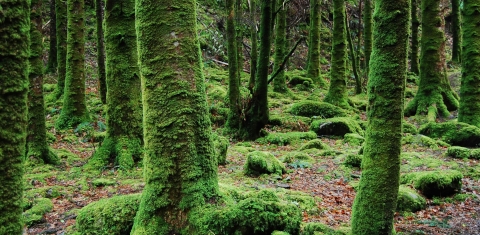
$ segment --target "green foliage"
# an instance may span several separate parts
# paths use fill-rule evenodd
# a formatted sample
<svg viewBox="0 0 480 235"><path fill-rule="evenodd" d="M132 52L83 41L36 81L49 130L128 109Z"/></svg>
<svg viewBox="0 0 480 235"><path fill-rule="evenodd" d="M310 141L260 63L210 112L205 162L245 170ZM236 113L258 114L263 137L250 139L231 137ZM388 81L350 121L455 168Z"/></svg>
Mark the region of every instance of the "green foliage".
<svg viewBox="0 0 480 235"><path fill-rule="evenodd" d="M455 158L466 159L470 157L470 149L464 147L456 146L452 146L447 149L447 156L449 156Z"/></svg>
<svg viewBox="0 0 480 235"><path fill-rule="evenodd" d="M299 75L287 75L286 79L289 81L289 85L294 86L298 85L302 85L307 88L313 88L313 82L311 78L307 78Z"/></svg>
<svg viewBox="0 0 480 235"><path fill-rule="evenodd" d="M345 166L352 167L361 167L362 160L363 156L362 155L354 154L347 154L343 163Z"/></svg>
<svg viewBox="0 0 480 235"><path fill-rule="evenodd" d="M429 198L436 196L449 196L461 190L463 176L460 172L453 170L445 170L443 171L435 171L415 172L409 173L402 175L401 180L401 184L413 184L414 188L422 192L422 194Z"/></svg>
<svg viewBox="0 0 480 235"><path fill-rule="evenodd" d="M347 143L353 146L361 146L365 140L366 139L362 136L356 133L348 133L344 135L344 143Z"/></svg>
<svg viewBox="0 0 480 235"><path fill-rule="evenodd" d="M44 222L44 215L47 213L52 211L54 206L51 200L47 198L39 198L34 200L33 205L30 209L26 210L23 214L26 225L29 226L39 223Z"/></svg>
<svg viewBox="0 0 480 235"><path fill-rule="evenodd" d="M117 235L128 234L132 227L134 218L140 202L141 196L140 194L133 194L129 195L116 196L106 199L102 199L96 202L91 203L81 209L78 213L77 220L77 227L79 232L84 235Z"/></svg>
<svg viewBox="0 0 480 235"><path fill-rule="evenodd" d="M414 190L410 188L403 185L400 185L397 200L397 206L396 210L399 211L415 212L421 210L425 209L427 205L425 199Z"/></svg>
<svg viewBox="0 0 480 235"><path fill-rule="evenodd" d="M302 145L299 149L299 151L315 148L315 149L324 150L328 150L331 148L320 139L315 139L308 141L306 144Z"/></svg>
<svg viewBox="0 0 480 235"><path fill-rule="evenodd" d="M274 173L275 174L281 175L286 172L285 166L272 154L268 152L255 151L248 154L244 167L244 175L251 175L270 174Z"/></svg>
<svg viewBox="0 0 480 235"><path fill-rule="evenodd" d="M289 111L295 115L307 117L317 116L322 118L326 118L341 117L347 116L347 112L341 108L331 104L325 102L307 101L309 100L300 102L294 104Z"/></svg>
<svg viewBox="0 0 480 235"><path fill-rule="evenodd" d="M289 132L285 133L269 133L267 136L257 139L256 142L264 144L271 143L269 144L283 145L281 146L287 145L298 142L298 141L303 140L309 140L316 139L317 135L313 132Z"/></svg>
<svg viewBox="0 0 480 235"><path fill-rule="evenodd" d="M467 147L472 147L479 146L480 142L480 128L475 126L460 122L452 121L440 123L430 122L420 127L419 133L434 138L440 138L444 141L452 145Z"/></svg>
<svg viewBox="0 0 480 235"><path fill-rule="evenodd" d="M315 132L320 136L326 135L343 136L348 133L356 133L364 136L364 132L357 121L351 118L345 117L335 117L337 118L324 119L313 121L310 127L310 130Z"/></svg>

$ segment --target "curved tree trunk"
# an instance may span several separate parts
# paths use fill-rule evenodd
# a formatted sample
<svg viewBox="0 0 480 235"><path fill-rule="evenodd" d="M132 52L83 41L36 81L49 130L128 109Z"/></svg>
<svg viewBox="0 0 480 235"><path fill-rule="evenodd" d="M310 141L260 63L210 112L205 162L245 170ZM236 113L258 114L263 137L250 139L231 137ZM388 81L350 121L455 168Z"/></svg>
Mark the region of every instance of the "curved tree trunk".
<svg viewBox="0 0 480 235"><path fill-rule="evenodd" d="M278 0L279 2L278 6L281 7L277 14L276 22L275 37L275 49L274 66L273 71L275 71L281 67L284 59L287 53L287 37L286 33L287 23L286 19L287 9L287 4L283 5L283 0ZM282 69L275 78L274 83L274 92L287 93L288 89L286 85L285 73L285 69Z"/></svg>
<svg viewBox="0 0 480 235"><path fill-rule="evenodd" d="M405 115L409 116L417 114L427 114L428 121L434 121L438 115L445 117L451 116L449 111L456 110L459 105L457 96L451 88L446 76L445 43L443 28L444 28L444 21L440 14L440 0L422 0L421 6L422 12L422 27L421 48L420 71L420 81L418 91L414 98L407 106L405 110Z"/></svg>
<svg viewBox="0 0 480 235"><path fill-rule="evenodd" d="M407 65L407 54L409 19L409 0L377 0L376 5L374 30L375 34L368 85L369 108L367 114L368 120L364 150L364 156L362 160L362 173L358 191L353 205L352 226L352 234L359 235L385 235L394 234L393 221L396 206L399 183L401 142L405 84Z"/></svg>
<svg viewBox="0 0 480 235"><path fill-rule="evenodd" d="M411 0L411 23L412 27L411 31L412 35L411 43L410 70L411 72L417 74L415 75L419 75L419 60L418 55L419 45L418 32L420 24L418 17L418 6L417 1L419 0Z"/></svg>
<svg viewBox="0 0 480 235"><path fill-rule="evenodd" d="M479 52L480 44L480 29L478 26L480 23L480 0L464 0L463 21L463 39L462 62L462 73L461 88L460 92L462 96L460 100L460 106L458 116L458 121L463 122L480 127L480 90L478 89L480 86L480 50Z"/></svg>
<svg viewBox="0 0 480 235"><path fill-rule="evenodd" d="M97 59L98 71L97 71L99 83L99 88L100 98L103 104L107 103L106 102L107 87L106 82L105 61L104 40L103 21L103 17L102 0L95 0L96 22L96 30L97 52Z"/></svg>
<svg viewBox="0 0 480 235"><path fill-rule="evenodd" d="M31 11L30 18L31 22L30 29L30 44L29 67L29 81L28 104L28 125L27 148L27 157L34 157L39 159L46 163L55 164L59 161L58 156L52 152L47 143L46 132L46 127L45 110L43 90L43 63L42 59L43 55L43 40L42 30L43 22L41 13L42 13L42 0L31 0Z"/></svg>
<svg viewBox="0 0 480 235"><path fill-rule="evenodd" d="M452 61L457 62L457 63L461 62L461 49L462 41L461 19L460 8L460 0L451 0L452 22Z"/></svg>
<svg viewBox="0 0 480 235"><path fill-rule="evenodd" d="M236 22L235 11L235 0L226 0L227 16L227 30L226 34L227 38L228 67L229 73L228 93L229 99L229 111L226 125L232 132L236 132L240 126L241 119L240 92L240 83L239 70L238 68L239 64L237 59L239 59L238 52L235 22Z"/></svg>
<svg viewBox="0 0 480 235"><path fill-rule="evenodd" d="M64 94L66 67L67 40L67 4L65 0L55 0L56 24L57 53L57 86L55 92L55 98L58 99Z"/></svg>
<svg viewBox="0 0 480 235"><path fill-rule="evenodd" d="M144 166L145 187L131 234L136 235L142 234L146 235L159 234L197 234L191 230L189 218L190 211L205 204L216 197L218 192L217 173L217 162L213 149L210 123L208 115L200 48L197 35L196 24L195 0L161 0L155 1L137 0L135 7L136 27L142 86L144 138L145 147Z"/></svg>
<svg viewBox="0 0 480 235"><path fill-rule="evenodd" d="M22 198L24 189L23 184L24 165L27 119L27 111L28 71L27 72L29 39L28 31L29 27L29 10L28 1L22 0L0 1L0 7L4 10L0 15L0 38L2 42L0 46L0 138L0 170L0 217L0 234L21 235L24 225L22 216L23 208Z"/></svg>
<svg viewBox="0 0 480 235"><path fill-rule="evenodd" d="M346 77L347 43L346 36L345 13L346 9L344 0L334 0L333 3L333 37L332 41L331 64L331 69L330 74L331 80L329 90L324 101L340 107L347 108L349 107L347 96Z"/></svg>
<svg viewBox="0 0 480 235"><path fill-rule="evenodd" d="M321 0L310 0L310 19L309 42L308 40L309 45L307 59L307 77L311 78L314 82L316 84L324 88L327 84L325 80L320 76L320 58L321 54L320 47L320 38L321 16Z"/></svg>
<svg viewBox="0 0 480 235"><path fill-rule="evenodd" d="M126 169L132 168L136 162L140 160L142 156L143 139L142 118L141 83L139 74L135 25L135 0L107 0L105 11L105 40L107 60L106 61L106 81L108 89L106 117L107 127L107 134L101 146L90 160L87 166L97 169L107 165L109 160L114 159L116 165Z"/></svg>

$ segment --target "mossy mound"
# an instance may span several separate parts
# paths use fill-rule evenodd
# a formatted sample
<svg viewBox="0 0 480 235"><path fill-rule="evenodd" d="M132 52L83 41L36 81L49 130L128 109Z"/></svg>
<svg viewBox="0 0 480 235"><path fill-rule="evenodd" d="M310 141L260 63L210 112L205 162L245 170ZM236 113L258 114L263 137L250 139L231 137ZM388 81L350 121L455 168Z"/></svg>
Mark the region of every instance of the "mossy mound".
<svg viewBox="0 0 480 235"><path fill-rule="evenodd" d="M33 201L31 208L30 208L23 213L24 220L26 225L29 226L40 223L46 222L44 218L45 214L52 211L54 206L50 199L46 198L38 198Z"/></svg>
<svg viewBox="0 0 480 235"><path fill-rule="evenodd" d="M269 120L269 124L273 126L281 126L292 131L302 131L305 129L307 129L311 122L311 118L307 117L288 115L278 115L272 114Z"/></svg>
<svg viewBox="0 0 480 235"><path fill-rule="evenodd" d="M216 135L218 134L214 134L212 135L213 139L214 147L217 158L218 164L221 165L225 165L226 163L227 152L228 150L229 144L230 144L228 139L222 136Z"/></svg>
<svg viewBox="0 0 480 235"><path fill-rule="evenodd" d="M301 140L310 140L315 139L317 138L317 134L313 132L289 132L285 133L270 133L266 136L260 138L256 140L258 143L265 144L273 144L280 145L282 146L291 144L297 142Z"/></svg>
<svg viewBox="0 0 480 235"><path fill-rule="evenodd" d="M400 185L397 200L397 206L396 210L399 211L415 212L421 210L425 209L427 205L425 199L414 190L410 188L403 185Z"/></svg>
<svg viewBox="0 0 480 235"><path fill-rule="evenodd" d="M133 221L140 202L141 196L140 194L130 194L132 195L113 196L115 197L100 200L89 204L81 209L78 213L77 220L76 220L78 231L84 235L118 235L129 234L133 225Z"/></svg>
<svg viewBox="0 0 480 235"><path fill-rule="evenodd" d="M418 130L415 125L409 123L404 121L403 124L402 128L403 132L404 133L409 133L414 135L418 134Z"/></svg>
<svg viewBox="0 0 480 235"><path fill-rule="evenodd" d="M286 172L286 169L283 163L282 163L272 154L268 152L256 151L247 154L247 159L244 166L244 174L247 175L273 174L276 174L280 175Z"/></svg>
<svg viewBox="0 0 480 235"><path fill-rule="evenodd" d="M351 106L357 109L362 111L366 111L368 104L368 98L366 94L364 93L349 97L348 102L350 105Z"/></svg>
<svg viewBox="0 0 480 235"><path fill-rule="evenodd" d="M307 117L311 117L316 116L323 118L342 117L347 116L347 112L341 108L326 102L319 102L307 100L300 102L294 104L289 111L291 113L295 115Z"/></svg>
<svg viewBox="0 0 480 235"><path fill-rule="evenodd" d="M326 150L330 150L330 147L321 140L319 139L313 139L308 142L300 147L299 150L300 151L306 150L309 149L313 149Z"/></svg>
<svg viewBox="0 0 480 235"><path fill-rule="evenodd" d="M474 159L480 159L480 149L471 149L464 147L456 146L452 146L447 149L447 156L453 157L454 158L465 159L469 158Z"/></svg>
<svg viewBox="0 0 480 235"><path fill-rule="evenodd" d="M106 178L99 178L95 179L91 182L93 186L97 187L110 186L117 184L117 182L115 180Z"/></svg>
<svg viewBox="0 0 480 235"><path fill-rule="evenodd" d="M308 223L304 226L302 235L346 235L350 233L348 231L338 230L333 229L326 225L321 223L315 222L311 222L309 223Z"/></svg>
<svg viewBox="0 0 480 235"><path fill-rule="evenodd" d="M413 184L414 188L422 192L422 194L429 198L436 196L449 196L454 194L461 190L462 182L463 175L459 172L455 170L445 170L443 171L434 171L414 172L405 174L401 176L401 184Z"/></svg>
<svg viewBox="0 0 480 235"><path fill-rule="evenodd" d="M287 75L286 78L287 81L288 79L288 84L292 86L300 85L311 86L313 85L313 80L309 78L303 76L295 75Z"/></svg>
<svg viewBox="0 0 480 235"><path fill-rule="evenodd" d="M361 166L363 155L353 154L347 154L345 157L344 163L342 163L346 166L351 167L361 167Z"/></svg>
<svg viewBox="0 0 480 235"><path fill-rule="evenodd" d="M275 231L270 234L272 235L290 235L290 233L282 231Z"/></svg>
<svg viewBox="0 0 480 235"><path fill-rule="evenodd" d="M414 135L408 134L406 134L406 135L402 137L402 145L405 144L410 144L419 146L423 147L427 147L433 149L437 149L438 147L438 142L435 140L427 136L419 134Z"/></svg>
<svg viewBox="0 0 480 235"><path fill-rule="evenodd" d="M344 141L342 142L355 146L361 146L365 140L366 139L362 136L356 133L348 133L344 135Z"/></svg>
<svg viewBox="0 0 480 235"><path fill-rule="evenodd" d="M448 121L450 122L438 123L430 122L420 127L419 133L433 138L440 138L444 141L452 145L466 147L473 147L480 146L480 128L475 126L460 122L452 121Z"/></svg>
<svg viewBox="0 0 480 235"><path fill-rule="evenodd" d="M324 119L313 121L310 127L310 130L315 132L317 135L338 136L344 137L343 136L348 133L355 133L363 136L364 132L357 121L353 120L352 118L344 117L338 117L334 118Z"/></svg>
<svg viewBox="0 0 480 235"><path fill-rule="evenodd" d="M293 151L288 153L282 157L282 161L292 167L297 168L308 168L312 166L312 165L315 161L315 159L306 153L302 152Z"/></svg>

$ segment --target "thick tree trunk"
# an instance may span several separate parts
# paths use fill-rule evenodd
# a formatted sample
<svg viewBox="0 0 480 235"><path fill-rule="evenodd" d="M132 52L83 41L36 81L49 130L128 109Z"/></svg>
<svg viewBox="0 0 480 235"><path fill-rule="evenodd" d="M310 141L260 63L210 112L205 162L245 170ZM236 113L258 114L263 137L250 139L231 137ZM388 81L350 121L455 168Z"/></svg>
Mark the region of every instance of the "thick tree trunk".
<svg viewBox="0 0 480 235"><path fill-rule="evenodd" d="M27 120L27 115L28 69L29 25L29 10L28 1L23 0L0 1L0 6L3 10L0 16L0 38L2 42L0 46L0 138L0 170L0 221L0 234L21 235L24 223L22 218L23 206L22 200L24 187L23 184L24 164Z"/></svg>
<svg viewBox="0 0 480 235"><path fill-rule="evenodd" d="M452 14L451 12L452 18L452 61L459 63L461 60L461 52L462 38L461 21L460 4L460 0L451 0L452 9L451 7Z"/></svg>
<svg viewBox="0 0 480 235"><path fill-rule="evenodd" d="M310 0L310 20L309 39L308 43L309 45L307 59L307 77L311 78L314 82L316 84L322 87L326 87L327 83L321 76L320 65L320 55L321 57L320 48L320 38L321 16L321 0Z"/></svg>
<svg viewBox="0 0 480 235"><path fill-rule="evenodd" d="M417 1L419 0L411 0L411 23L412 27L411 31L412 35L411 42L411 46L410 67L410 71L415 74L419 76L419 60L418 56L419 44L418 32L420 24L418 16L418 6Z"/></svg>
<svg viewBox="0 0 480 235"><path fill-rule="evenodd" d="M57 69L57 49L56 28L56 19L55 4L55 0L50 0L50 10L49 35L50 45L49 49L47 66L46 71L48 73L55 73Z"/></svg>
<svg viewBox="0 0 480 235"><path fill-rule="evenodd" d="M137 0L135 7L136 27L142 86L144 139L145 146L144 169L145 187L131 234L136 235L143 234L147 235L156 234L162 235L171 234L196 234L190 226L189 214L191 210L203 205L216 197L218 192L217 173L217 162L213 149L210 123L208 115L200 49L197 35L196 24L195 0L161 0L157 1Z"/></svg>
<svg viewBox="0 0 480 235"><path fill-rule="evenodd" d="M235 13L237 13L234 6L235 0L226 0L227 16L227 30L226 34L227 38L227 44L229 79L228 89L229 103L229 109L230 109L227 120L227 126L232 132L236 132L240 126L241 119L240 92L240 76L238 67L239 65L237 59L239 59L238 53L238 49L237 45L238 41L236 35L236 25L235 27L236 18Z"/></svg>
<svg viewBox="0 0 480 235"><path fill-rule="evenodd" d="M57 86L55 92L55 98L58 99L64 94L65 81L66 71L66 65L67 43L67 4L65 0L55 0L56 24L57 53Z"/></svg>
<svg viewBox="0 0 480 235"><path fill-rule="evenodd" d="M84 19L85 15L84 8L84 0L67 0L67 16L68 20L67 27L67 49L66 68L65 87L63 101L63 105L60 116L56 122L56 127L59 129L65 129L73 127L79 124L90 120L86 105L85 96L85 70L84 65L85 59L84 32L85 28Z"/></svg>
<svg viewBox="0 0 480 235"><path fill-rule="evenodd" d="M440 14L440 0L422 0L421 6L422 24L421 51L420 68L420 81L418 91L415 97L407 106L405 110L405 115L409 116L417 114L427 114L428 121L435 121L438 115L445 117L451 116L449 111L457 110L458 106L458 97L452 89L446 76L445 45L444 30L444 21Z"/></svg>
<svg viewBox="0 0 480 235"><path fill-rule="evenodd" d="M58 163L59 159L50 149L47 143L46 132L46 127L45 110L43 90L43 63L42 59L43 55L43 40L42 30L43 22L41 13L42 13L42 0L31 0L31 11L30 18L31 22L30 27L30 41L29 64L29 81L28 104L28 125L27 148L27 157L34 157L39 159L46 163L53 164Z"/></svg>
<svg viewBox="0 0 480 235"><path fill-rule="evenodd" d="M92 167L98 169L108 164L111 159L122 168L129 169L133 167L135 163L141 159L143 148L142 110L141 93L141 83L139 74L136 36L135 25L135 0L107 0L105 11L105 40L107 60L106 61L106 81L108 89L106 117L107 127L107 134L101 146L89 161L87 167Z"/></svg>
<svg viewBox="0 0 480 235"><path fill-rule="evenodd" d="M345 4L344 0L334 0L333 3L333 37L332 41L331 64L330 78L331 80L329 90L324 101L340 107L346 108L350 107L347 100L346 73L347 48L345 17Z"/></svg>
<svg viewBox="0 0 480 235"><path fill-rule="evenodd" d="M95 0L96 22L96 30L97 52L97 61L98 69L97 71L99 83L99 91L101 100L104 105L106 102L107 87L106 83L105 60L104 42L103 19L103 15L102 0Z"/></svg>
<svg viewBox="0 0 480 235"><path fill-rule="evenodd" d="M278 6L281 7L277 14L276 22L275 37L275 49L274 66L273 71L277 71L282 65L284 58L287 53L287 44L288 46L287 39L286 31L287 25L286 17L287 9L287 4L283 5L283 0L278 0L279 2ZM285 68L283 68L276 77L274 81L274 92L287 93L288 89L286 85L285 72Z"/></svg>
<svg viewBox="0 0 480 235"><path fill-rule="evenodd" d="M480 27L477 26L480 24L480 0L464 0L463 21L463 37L462 60L462 73L461 88L460 92L462 96L460 100L460 105L458 117L458 121L463 122L480 127L480 90L478 89L480 86L480 36Z"/></svg>
<svg viewBox="0 0 480 235"><path fill-rule="evenodd" d="M410 9L409 8L409 0L377 0L376 4L374 32L376 36L374 40L368 85L369 108L367 114L368 120L364 150L364 156L362 160L362 174L357 195L354 202L352 220L352 234L359 235L385 235L394 234L393 221L396 206L399 183L400 161L404 97L407 63L407 52Z"/></svg>

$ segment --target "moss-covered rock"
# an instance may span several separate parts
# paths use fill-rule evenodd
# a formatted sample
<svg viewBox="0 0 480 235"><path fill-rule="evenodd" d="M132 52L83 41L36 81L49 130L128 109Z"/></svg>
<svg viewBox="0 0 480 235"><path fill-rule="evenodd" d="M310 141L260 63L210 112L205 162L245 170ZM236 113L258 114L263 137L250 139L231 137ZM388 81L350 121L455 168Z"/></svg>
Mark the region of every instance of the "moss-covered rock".
<svg viewBox="0 0 480 235"><path fill-rule="evenodd" d="M437 141L427 136L419 134L415 135L408 134L402 137L402 144L410 144L420 146L424 146L433 149L437 149L438 147Z"/></svg>
<svg viewBox="0 0 480 235"><path fill-rule="evenodd" d="M77 227L79 232L84 235L115 235L130 234L130 231L133 225L134 218L140 202L141 194L132 194L128 195L117 196L106 199L102 199L96 202L91 203L81 209L78 213L77 220Z"/></svg>
<svg viewBox="0 0 480 235"><path fill-rule="evenodd" d="M356 133L348 133L344 135L344 143L347 143L354 146L361 146L365 140L365 138L360 135Z"/></svg>
<svg viewBox="0 0 480 235"><path fill-rule="evenodd" d="M294 76L288 75L287 74L286 78L288 81L289 85L293 86L300 85L304 85L309 87L313 85L313 81L312 79L297 75L292 75Z"/></svg>
<svg viewBox="0 0 480 235"><path fill-rule="evenodd" d="M402 127L403 133L417 134L418 134L418 130L415 125L411 124L407 122L403 122L403 126Z"/></svg>
<svg viewBox="0 0 480 235"><path fill-rule="evenodd" d="M347 112L343 109L329 103L306 100L298 103L294 104L289 111L293 114L300 116L309 117L316 116L324 118L341 117L347 116Z"/></svg>
<svg viewBox="0 0 480 235"><path fill-rule="evenodd" d="M327 235L344 235L348 234L347 232L333 229L326 225L321 223L315 222L310 222L305 225L303 229L303 235L320 235L318 234Z"/></svg>
<svg viewBox="0 0 480 235"><path fill-rule="evenodd" d="M434 138L440 138L444 141L452 145L460 146L465 147L471 147L480 146L480 128L475 126L460 122L452 121L448 121L450 122L438 123L430 122L420 127L419 133Z"/></svg>
<svg viewBox="0 0 480 235"><path fill-rule="evenodd" d="M306 168L311 167L314 162L315 162L314 158L307 154L308 153L294 151L288 153L282 157L282 161L295 168Z"/></svg>
<svg viewBox="0 0 480 235"><path fill-rule="evenodd" d="M218 164L221 165L225 165L226 163L227 152L228 150L229 144L230 144L228 139L222 136L216 135L218 134L214 134L212 135L216 156L217 156Z"/></svg>
<svg viewBox="0 0 480 235"><path fill-rule="evenodd" d="M335 117L337 118L324 119L313 121L310 127L310 130L313 131L319 135L324 135L343 136L348 133L355 133L359 134L363 136L364 132L357 121L353 120L352 118L344 117Z"/></svg>
<svg viewBox="0 0 480 235"><path fill-rule="evenodd" d="M302 140L310 140L315 139L317 138L317 134L313 132L289 132L285 133L270 133L266 136L258 139L256 141L263 144L267 144L267 143L279 145L286 145Z"/></svg>
<svg viewBox="0 0 480 235"><path fill-rule="evenodd" d="M452 146L447 149L447 156L449 156L455 158L465 159L470 157L470 149L464 147L456 146Z"/></svg>
<svg viewBox="0 0 480 235"><path fill-rule="evenodd" d="M414 190L410 188L403 185L400 185L397 200L397 211L401 211L414 212L425 209L427 205L426 204L426 200Z"/></svg>
<svg viewBox="0 0 480 235"><path fill-rule="evenodd" d="M54 206L50 199L44 198L39 198L34 200L33 205L30 209L26 210L23 214L25 222L27 226L31 226L31 225L43 222L45 222L44 215L47 213L52 211Z"/></svg>
<svg viewBox="0 0 480 235"><path fill-rule="evenodd" d="M424 195L429 198L436 196L450 196L461 190L462 182L463 175L459 172L455 170L445 170L443 171L434 171L414 172L405 174L401 176L401 184L411 184Z"/></svg>
<svg viewBox="0 0 480 235"><path fill-rule="evenodd" d="M347 154L345 157L344 163L342 163L346 166L351 167L361 167L362 159L363 156L362 155L354 154Z"/></svg>
<svg viewBox="0 0 480 235"><path fill-rule="evenodd" d="M281 175L281 174L286 172L285 166L272 154L268 152L255 151L247 154L247 159L244 166L244 173L247 175L273 174L272 173Z"/></svg>
<svg viewBox="0 0 480 235"><path fill-rule="evenodd" d="M323 150L328 150L331 148L320 139L313 139L308 142L300 147L299 150L300 151L301 151L314 148L316 149Z"/></svg>

